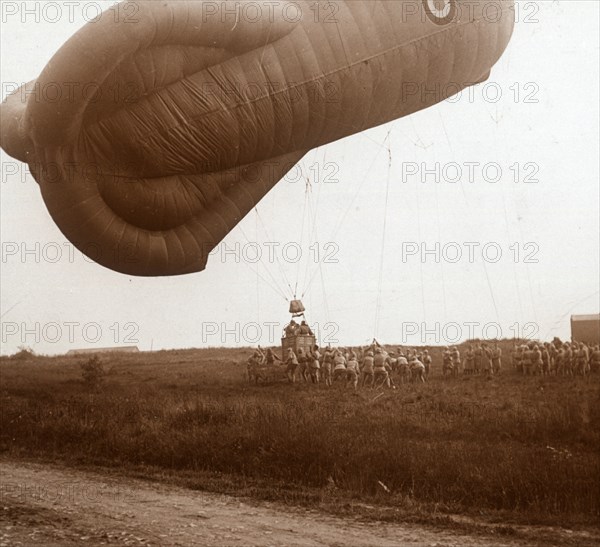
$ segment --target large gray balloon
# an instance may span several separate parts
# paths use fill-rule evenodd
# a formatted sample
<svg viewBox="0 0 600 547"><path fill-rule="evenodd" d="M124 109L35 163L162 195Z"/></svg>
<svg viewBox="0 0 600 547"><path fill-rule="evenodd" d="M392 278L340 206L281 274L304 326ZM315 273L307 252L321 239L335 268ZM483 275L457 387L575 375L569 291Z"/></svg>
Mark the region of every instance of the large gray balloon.
<svg viewBox="0 0 600 547"><path fill-rule="evenodd" d="M52 217L66 237L83 252L106 267L128 274L148 276L184 274L204 270L208 254L308 150L432 106L470 85L485 79L509 42L514 24L513 0L471 2L456 0L351 0L278 2L142 1L121 3L81 29L55 54L37 80L26 87L34 93L14 92L1 106L1 146L13 156L29 164Z"/></svg>

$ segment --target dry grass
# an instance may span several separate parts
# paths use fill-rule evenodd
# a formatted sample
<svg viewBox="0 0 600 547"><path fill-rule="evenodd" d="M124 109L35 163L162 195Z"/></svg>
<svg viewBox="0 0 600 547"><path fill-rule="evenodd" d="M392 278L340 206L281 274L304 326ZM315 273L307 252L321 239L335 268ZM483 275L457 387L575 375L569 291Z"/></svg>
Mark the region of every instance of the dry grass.
<svg viewBox="0 0 600 547"><path fill-rule="evenodd" d="M290 490L330 492L374 504L406 506L424 504L442 511L503 511L533 520L596 521L600 513L600 412L598 379L521 377L505 369L499 378L469 377L442 379L437 368L426 385L403 385L396 391L361 390L357 395L339 386L286 385L248 386L243 379L245 350L210 349L104 356L103 361L107 375L99 391L85 388L78 365L82 357L38 358L17 361L5 359L0 363L2 404L0 448L11 456L30 455L82 463L111 464L134 468L150 466L172 473L218 473L240 478L240 483L273 484L271 497L287 496Z"/></svg>

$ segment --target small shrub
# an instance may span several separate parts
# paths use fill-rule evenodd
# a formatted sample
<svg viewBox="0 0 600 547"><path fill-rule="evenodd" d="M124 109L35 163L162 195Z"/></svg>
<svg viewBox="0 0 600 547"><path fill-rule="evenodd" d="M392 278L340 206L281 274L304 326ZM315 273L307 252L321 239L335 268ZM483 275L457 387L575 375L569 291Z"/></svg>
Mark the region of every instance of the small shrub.
<svg viewBox="0 0 600 547"><path fill-rule="evenodd" d="M30 359L35 357L35 353L30 347L24 346L19 346L18 352L11 356L11 359L22 361Z"/></svg>
<svg viewBox="0 0 600 547"><path fill-rule="evenodd" d="M100 384L105 374L105 371L101 362L98 356L92 356L86 361L80 363L81 373L83 379L87 386L91 388L97 388Z"/></svg>

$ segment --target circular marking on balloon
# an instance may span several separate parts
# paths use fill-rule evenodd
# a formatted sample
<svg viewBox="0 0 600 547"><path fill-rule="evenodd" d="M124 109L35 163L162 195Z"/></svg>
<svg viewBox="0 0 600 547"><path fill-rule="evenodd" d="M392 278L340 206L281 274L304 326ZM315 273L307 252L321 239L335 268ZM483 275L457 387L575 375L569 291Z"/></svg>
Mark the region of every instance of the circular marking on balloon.
<svg viewBox="0 0 600 547"><path fill-rule="evenodd" d="M457 10L457 0L423 0L424 8L430 20L436 24L443 25L450 23L454 20Z"/></svg>

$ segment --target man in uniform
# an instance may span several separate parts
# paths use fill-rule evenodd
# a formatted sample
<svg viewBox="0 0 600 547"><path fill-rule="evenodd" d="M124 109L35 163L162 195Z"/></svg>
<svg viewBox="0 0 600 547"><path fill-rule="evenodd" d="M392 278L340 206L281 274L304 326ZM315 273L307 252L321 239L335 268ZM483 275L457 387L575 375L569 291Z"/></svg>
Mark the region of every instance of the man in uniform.
<svg viewBox="0 0 600 547"><path fill-rule="evenodd" d="M497 341L496 341L491 351L491 358L492 370L494 375L498 375L500 373L501 365L501 355L502 353Z"/></svg>
<svg viewBox="0 0 600 547"><path fill-rule="evenodd" d="M542 362L542 375L545 376L550 374L550 356L548 348L548 343L546 342L540 347Z"/></svg>
<svg viewBox="0 0 600 547"><path fill-rule="evenodd" d="M425 377L427 378L429 375L432 362L432 359L427 349L425 349L423 353L423 357L422 362L425 368Z"/></svg>
<svg viewBox="0 0 600 547"><path fill-rule="evenodd" d="M483 370L487 377L491 376L493 368L492 365L492 349L485 344L483 346L484 357L483 362Z"/></svg>
<svg viewBox="0 0 600 547"><path fill-rule="evenodd" d="M375 351L374 360L374 384L379 385L377 380L381 380L381 385L386 385L387 387L391 387L391 382L388 369L391 369L387 363L387 356L385 355L380 347L377 347Z"/></svg>
<svg viewBox="0 0 600 547"><path fill-rule="evenodd" d="M452 353L449 347L445 347L443 354L443 369L442 371L444 376L449 375L454 375L454 366ZM410 357L409 360L410 363Z"/></svg>
<svg viewBox="0 0 600 547"><path fill-rule="evenodd" d="M515 345L513 350L513 354L512 361L514 370L522 374L523 372L523 350L522 345Z"/></svg>
<svg viewBox="0 0 600 547"><path fill-rule="evenodd" d="M286 370L289 382L294 383L296 379L296 370L298 366L298 360L295 354L292 349L293 348L288 348L287 356L285 364L287 365Z"/></svg>
<svg viewBox="0 0 600 547"><path fill-rule="evenodd" d="M553 343L549 343L548 348L550 356L550 370L551 374L558 374L557 371L558 347Z"/></svg>
<svg viewBox="0 0 600 547"><path fill-rule="evenodd" d="M327 386L332 386L332 378L333 356L333 352L329 346L324 352L323 357L323 361L321 371L321 375L325 382Z"/></svg>
<svg viewBox="0 0 600 547"><path fill-rule="evenodd" d="M259 376L257 370L259 365L259 361L257 357L257 353L256 351L247 359L246 368L247 378L249 383L253 382L258 383Z"/></svg>
<svg viewBox="0 0 600 547"><path fill-rule="evenodd" d="M400 378L400 383L407 383L410 379L410 371L409 362L407 358L402 351L397 359L397 373Z"/></svg>
<svg viewBox="0 0 600 547"><path fill-rule="evenodd" d="M532 371L532 364L533 354L532 356L533 344L527 345L522 345L522 359L523 375L530 375Z"/></svg>
<svg viewBox="0 0 600 547"><path fill-rule="evenodd" d="M367 378L370 382L370 386L373 387L374 385L374 363L373 352L369 350L366 354L362 361L362 371L363 377L362 386L364 387L367 382Z"/></svg>
<svg viewBox="0 0 600 547"><path fill-rule="evenodd" d="M456 375L462 374L462 365L460 353L457 347L453 346L451 350L451 354L454 367L453 371L455 376Z"/></svg>
<svg viewBox="0 0 600 547"><path fill-rule="evenodd" d="M298 348L297 356L298 364L298 374L300 378L306 382L308 379L308 364L309 357L302 348Z"/></svg>
<svg viewBox="0 0 600 547"><path fill-rule="evenodd" d="M350 352L350 359L347 364L346 371L347 385L353 385L355 392L358 385L359 369L359 365L354 352Z"/></svg>
<svg viewBox="0 0 600 547"><path fill-rule="evenodd" d="M335 350L333 360L333 364L334 368L333 373L333 380L334 382L339 379L346 378L346 359L339 350Z"/></svg>
<svg viewBox="0 0 600 547"><path fill-rule="evenodd" d="M258 365L263 365L264 363L265 356L259 346L254 352L254 357Z"/></svg>
<svg viewBox="0 0 600 547"><path fill-rule="evenodd" d="M542 358L542 354L538 345L535 344L532 351L531 356L532 368L533 374L541 374L542 369L543 365Z"/></svg>
<svg viewBox="0 0 600 547"><path fill-rule="evenodd" d="M419 381L425 384L425 366L417 357L413 355L409 363L411 375L411 382Z"/></svg>
<svg viewBox="0 0 600 547"><path fill-rule="evenodd" d="M271 348L267 348L264 359L266 363L268 366L272 366L275 364L275 360L281 361L281 359L273 352Z"/></svg>
<svg viewBox="0 0 600 547"><path fill-rule="evenodd" d="M296 335L299 326L298 325L293 318L290 323L285 328L285 336L288 337L292 337Z"/></svg>
<svg viewBox="0 0 600 547"><path fill-rule="evenodd" d="M580 342L576 352L577 366L577 373L583 376L589 375L589 352L587 346L584 345L584 343Z"/></svg>
<svg viewBox="0 0 600 547"><path fill-rule="evenodd" d="M552 345L548 342L544 342L541 346L543 367L546 366L546 364L544 361L545 357L544 353L546 353L548 361L547 361L547 370L546 375L550 375L552 368L552 353L550 345Z"/></svg>
<svg viewBox="0 0 600 547"><path fill-rule="evenodd" d="M556 375L561 375L561 376L566 374L565 365L565 356L566 352L565 348L561 346L557 349L555 357L555 371Z"/></svg>
<svg viewBox="0 0 600 547"><path fill-rule="evenodd" d="M563 346L565 350L563 358L563 368L566 375L571 376L573 375L573 351L570 344L566 341Z"/></svg>
<svg viewBox="0 0 600 547"><path fill-rule="evenodd" d="M465 354L465 367L464 371L466 375L472 375L474 371L474 361L475 357L472 343L468 348Z"/></svg>
<svg viewBox="0 0 600 547"><path fill-rule="evenodd" d="M483 347L480 342L476 347L474 351L474 373L479 374L483 368L483 364L484 352Z"/></svg>
<svg viewBox="0 0 600 547"><path fill-rule="evenodd" d="M314 346L309 356L309 373L312 383L319 383L320 360L321 356L317 345Z"/></svg>
<svg viewBox="0 0 600 547"><path fill-rule="evenodd" d="M595 373L596 372L600 371L600 346L596 345L591 353L590 360L591 372Z"/></svg>
<svg viewBox="0 0 600 547"><path fill-rule="evenodd" d="M303 335L313 335L313 333L308 324L303 320L300 325L298 330L298 334Z"/></svg>

